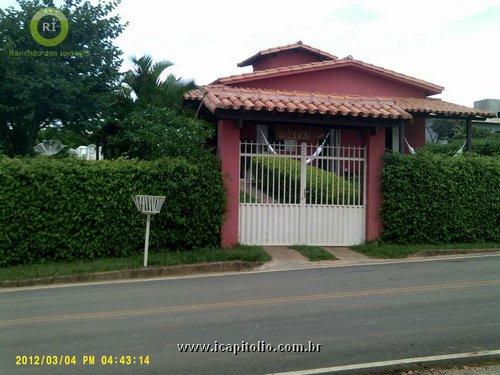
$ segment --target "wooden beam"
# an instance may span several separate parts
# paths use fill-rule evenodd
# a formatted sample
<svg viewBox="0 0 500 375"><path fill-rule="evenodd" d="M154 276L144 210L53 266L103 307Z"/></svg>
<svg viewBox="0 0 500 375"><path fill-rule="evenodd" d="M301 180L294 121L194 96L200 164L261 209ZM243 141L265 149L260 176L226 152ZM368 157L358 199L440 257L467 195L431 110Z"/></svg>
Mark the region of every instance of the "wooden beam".
<svg viewBox="0 0 500 375"><path fill-rule="evenodd" d="M488 117L480 116L475 116L445 115L438 115L430 114L416 113L409 111L412 115L414 118L419 117L424 117L432 119L434 118L439 119L447 119L466 120L484 120Z"/></svg>
<svg viewBox="0 0 500 375"><path fill-rule="evenodd" d="M223 110L217 109L215 115L220 119L232 119L243 120L246 122L256 122L260 124L280 122L304 124L327 125L332 126L360 128L361 127L397 127L400 120L395 119L347 117L317 115L298 113L270 112L266 111L250 111L228 110Z"/></svg>
<svg viewBox="0 0 500 375"><path fill-rule="evenodd" d="M405 136L405 122L403 121L402 120L399 124L399 152L400 154L404 154Z"/></svg>
<svg viewBox="0 0 500 375"><path fill-rule="evenodd" d="M469 118L466 122L466 150L470 152L471 150L472 152L472 128L471 121Z"/></svg>

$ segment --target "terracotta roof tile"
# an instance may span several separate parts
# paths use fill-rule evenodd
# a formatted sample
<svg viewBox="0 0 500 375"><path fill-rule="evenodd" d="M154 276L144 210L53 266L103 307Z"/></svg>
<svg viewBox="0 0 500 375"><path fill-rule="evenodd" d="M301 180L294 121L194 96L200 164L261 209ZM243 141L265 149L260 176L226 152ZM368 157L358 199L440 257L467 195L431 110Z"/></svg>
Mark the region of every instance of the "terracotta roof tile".
<svg viewBox="0 0 500 375"><path fill-rule="evenodd" d="M315 113L336 116L336 115L356 117L390 118L395 119L411 119L413 114L423 114L447 116L459 116L477 118L492 117L494 114L481 110L467 107L432 98L401 98L352 96L294 91L268 90L234 87L223 85L210 85L203 88L187 92L184 96L185 100L202 101L204 106L213 113L218 109L241 109L259 111L263 110L284 112Z"/></svg>
<svg viewBox="0 0 500 375"><path fill-rule="evenodd" d="M429 82L384 68L358 60L347 58L345 59L338 59L297 65L286 67L274 68L224 77L217 79L213 84L232 84L274 76L293 74L300 72L315 71L329 68L347 66L355 66L359 68L376 72L391 77L395 79L402 80L427 89L432 94L442 93L443 87Z"/></svg>
<svg viewBox="0 0 500 375"><path fill-rule="evenodd" d="M403 119L410 119L411 115L394 104L394 100L379 98L372 98L354 97L316 93L294 92L239 88L222 85L211 85L199 90L192 90L185 94L185 99L200 101L213 113L217 109L234 109L278 111L283 112L316 113L332 115Z"/></svg>
<svg viewBox="0 0 500 375"><path fill-rule="evenodd" d="M395 101L397 105L414 114L428 114L450 116L461 116L484 117L491 117L495 115L490 112L476 108L472 108L444 101L440 99L432 98L397 98Z"/></svg>
<svg viewBox="0 0 500 375"><path fill-rule="evenodd" d="M334 60L338 59L338 57L329 53L313 47L298 41L298 42L291 44L266 49L258 52L252 56L237 64L237 66L242 67L250 65L256 60L260 57L279 52L284 51L296 49L300 49L308 51L317 55L321 57L325 60Z"/></svg>

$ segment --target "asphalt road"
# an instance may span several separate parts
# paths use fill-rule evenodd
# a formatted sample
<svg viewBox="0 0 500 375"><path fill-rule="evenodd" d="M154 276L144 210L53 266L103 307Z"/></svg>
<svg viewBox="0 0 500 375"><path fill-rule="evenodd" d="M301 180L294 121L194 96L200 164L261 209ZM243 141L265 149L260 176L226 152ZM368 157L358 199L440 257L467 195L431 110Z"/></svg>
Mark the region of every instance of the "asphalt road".
<svg viewBox="0 0 500 375"><path fill-rule="evenodd" d="M315 269L92 285L5 292L0 292L0 374L142 373L197 374L257 374L443 354L500 349L500 255L474 258L412 263ZM260 340L275 346L279 344L321 344L321 351L312 353L180 353L177 344L213 344L216 340L221 344L240 344L243 340L253 345ZM60 365L16 366L17 355L74 355L78 364L72 366ZM131 355L131 365L101 365L102 356L120 361L122 355ZM82 366L83 355L95 356L96 365ZM139 365L141 355L150 357L150 365Z"/></svg>

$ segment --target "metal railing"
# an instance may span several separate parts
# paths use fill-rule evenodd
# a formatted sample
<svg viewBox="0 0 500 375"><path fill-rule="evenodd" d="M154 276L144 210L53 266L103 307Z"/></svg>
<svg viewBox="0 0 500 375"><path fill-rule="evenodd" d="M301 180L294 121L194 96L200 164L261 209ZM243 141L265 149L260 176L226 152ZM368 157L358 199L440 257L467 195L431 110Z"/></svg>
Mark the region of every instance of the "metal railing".
<svg viewBox="0 0 500 375"><path fill-rule="evenodd" d="M317 146L304 143L300 144L241 142L240 159L240 203L245 204L316 205L364 206L365 198L366 163L366 148L361 146Z"/></svg>

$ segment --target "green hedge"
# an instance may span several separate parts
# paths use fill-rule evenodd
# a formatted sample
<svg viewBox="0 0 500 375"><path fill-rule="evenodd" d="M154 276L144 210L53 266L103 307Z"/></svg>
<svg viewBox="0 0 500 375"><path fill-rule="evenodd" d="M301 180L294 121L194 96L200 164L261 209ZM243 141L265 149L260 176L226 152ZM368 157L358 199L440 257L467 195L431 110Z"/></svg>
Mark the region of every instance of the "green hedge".
<svg viewBox="0 0 500 375"><path fill-rule="evenodd" d="M476 153L480 155L489 156L500 156L500 135L496 134L492 134L489 138L483 138L473 139L472 146L472 152ZM465 140L453 140L451 143L445 144L429 143L425 145L424 149L433 153L439 154L443 154L447 155L452 156L463 146Z"/></svg>
<svg viewBox="0 0 500 375"><path fill-rule="evenodd" d="M383 237L385 241L404 244L421 243L482 242L500 242L500 158L469 155L452 157L421 152L416 155L403 156L391 153L386 155L383 176L383 192L384 198L381 214L384 225Z"/></svg>
<svg viewBox="0 0 500 375"><path fill-rule="evenodd" d="M263 176L263 185L266 189L268 181L270 191L274 196L276 201L279 197L281 202L300 202L300 175L301 165L300 161L285 157L278 157L270 156L268 157L257 157L252 160L252 173L258 176L259 182ZM342 202L353 204L358 201L358 196L357 181L351 182L344 178L337 176L335 173L326 171L323 169L308 165L306 169L307 182L306 185L306 202L314 204L322 202L324 204L342 204Z"/></svg>
<svg viewBox="0 0 500 375"><path fill-rule="evenodd" d="M71 159L52 159L40 157L31 159L16 159L0 158L0 266L41 262L47 260L128 256L140 253L143 247L145 219L134 206L132 196L136 194L166 195L166 199L161 213L152 218L151 250L178 250L218 244L225 202L225 198L219 165L213 157L193 163L181 158L163 159L151 162L132 160L100 161L94 162Z"/></svg>

